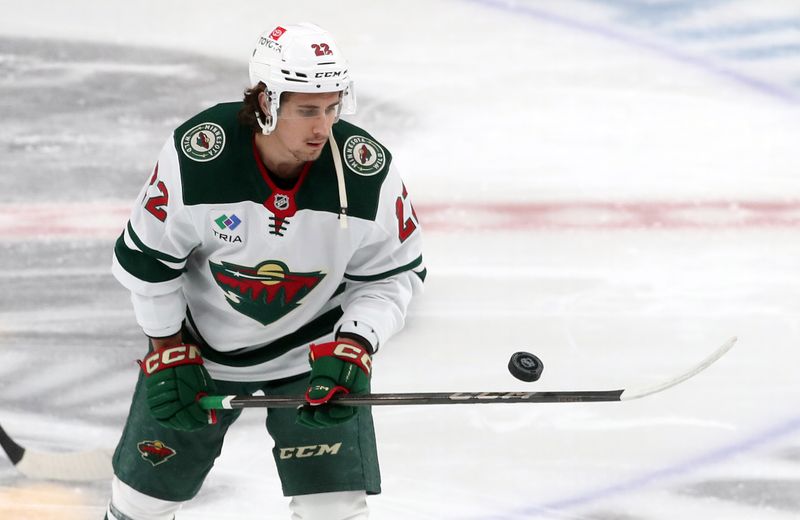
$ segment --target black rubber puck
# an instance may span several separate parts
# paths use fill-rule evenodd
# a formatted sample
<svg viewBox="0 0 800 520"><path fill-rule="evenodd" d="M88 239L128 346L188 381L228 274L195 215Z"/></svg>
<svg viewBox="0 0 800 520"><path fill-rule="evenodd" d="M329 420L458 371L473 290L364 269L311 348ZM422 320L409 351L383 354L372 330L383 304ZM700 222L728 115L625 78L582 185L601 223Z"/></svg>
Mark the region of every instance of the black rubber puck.
<svg viewBox="0 0 800 520"><path fill-rule="evenodd" d="M543 369L543 363L538 357L533 354L526 352L516 352L511 357L508 364L509 372L516 378L523 381L530 382L537 381L541 376Z"/></svg>

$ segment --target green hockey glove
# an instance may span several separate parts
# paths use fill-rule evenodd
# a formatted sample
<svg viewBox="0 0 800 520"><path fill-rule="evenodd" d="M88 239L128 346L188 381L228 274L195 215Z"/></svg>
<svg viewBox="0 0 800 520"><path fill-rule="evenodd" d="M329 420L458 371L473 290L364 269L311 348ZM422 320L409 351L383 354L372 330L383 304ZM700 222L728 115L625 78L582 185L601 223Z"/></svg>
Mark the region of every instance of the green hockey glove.
<svg viewBox="0 0 800 520"><path fill-rule="evenodd" d="M356 407L328 403L332 397L339 393L364 393L368 391L371 371L371 357L366 349L353 343L341 341L335 341L311 346L310 351L311 371L309 385L305 396L308 403L299 409L298 418L299 423L312 428L322 428L340 424L353 418L357 412Z"/></svg>
<svg viewBox="0 0 800 520"><path fill-rule="evenodd" d="M153 416L160 424L178 430L190 431L200 429L208 425L216 423L216 412L201 409L198 401L202 396L215 393L215 385L204 366L202 357L198 347L194 345L181 344L175 346L163 347L152 352L139 363L145 375L145 385L147 393L147 402Z"/></svg>

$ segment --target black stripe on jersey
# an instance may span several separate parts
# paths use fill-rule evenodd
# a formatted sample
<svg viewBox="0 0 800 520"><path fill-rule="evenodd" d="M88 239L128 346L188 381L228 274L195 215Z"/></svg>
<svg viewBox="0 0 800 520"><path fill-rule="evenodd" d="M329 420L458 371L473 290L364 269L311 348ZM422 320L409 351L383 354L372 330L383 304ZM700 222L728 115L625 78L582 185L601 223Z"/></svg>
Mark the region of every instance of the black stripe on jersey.
<svg viewBox="0 0 800 520"><path fill-rule="evenodd" d="M389 271L384 272L379 274L363 276L346 274L343 276L348 280L362 282L376 281L387 278L406 271L414 269L422 265L422 254L417 259L405 265ZM426 270L421 273L415 273L424 281Z"/></svg>
<svg viewBox="0 0 800 520"><path fill-rule="evenodd" d="M333 332L334 326L343 314L342 307L337 307L319 316L292 333L261 347L238 354L234 352L220 352L212 348L199 338L194 338L185 326L183 332L197 343L204 358L222 365L237 367L246 367L266 362L276 358L298 347L302 346ZM190 313L187 309L187 318L193 329L198 330Z"/></svg>
<svg viewBox="0 0 800 520"><path fill-rule="evenodd" d="M329 300L329 301L341 294L346 290L346 283L341 283L334 292Z"/></svg>
<svg viewBox="0 0 800 520"><path fill-rule="evenodd" d="M149 256L166 262L175 263L182 263L186 261L188 257L180 258L174 257L165 253L150 248L145 245L135 232L129 220L127 227L127 231L130 238L140 250Z"/></svg>
<svg viewBox="0 0 800 520"><path fill-rule="evenodd" d="M176 279L182 274L182 270L173 269L168 267L156 259L144 253L129 248L124 242L124 233L117 239L114 250L114 253L121 267L128 273L136 278L145 282L156 283L164 282Z"/></svg>

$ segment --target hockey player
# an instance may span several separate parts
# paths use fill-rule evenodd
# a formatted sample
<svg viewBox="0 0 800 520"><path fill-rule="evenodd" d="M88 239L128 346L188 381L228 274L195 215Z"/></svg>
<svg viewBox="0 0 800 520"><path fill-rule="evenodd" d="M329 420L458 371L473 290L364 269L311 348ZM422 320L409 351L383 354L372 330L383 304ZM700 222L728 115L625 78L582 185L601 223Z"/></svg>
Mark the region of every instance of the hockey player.
<svg viewBox="0 0 800 520"><path fill-rule="evenodd" d="M239 411L206 412L197 402L205 394L305 394L309 404L300 410L270 409L265 425L274 442L273 455L294 520L355 520L368 518L366 495L380 493L380 481L371 411L327 402L336 394L368 392L372 368L371 357L403 326L407 305L424 281L419 224L389 151L363 130L338 118L355 111L355 93L347 64L330 34L313 24L276 26L259 37L249 63L251 85L241 102L219 104L196 115L176 129L163 148L114 251L112 273L131 293L136 319L150 340L126 424L113 458L114 473L108 520L171 520L182 503L195 496L220 452L226 431L239 415Z"/></svg>

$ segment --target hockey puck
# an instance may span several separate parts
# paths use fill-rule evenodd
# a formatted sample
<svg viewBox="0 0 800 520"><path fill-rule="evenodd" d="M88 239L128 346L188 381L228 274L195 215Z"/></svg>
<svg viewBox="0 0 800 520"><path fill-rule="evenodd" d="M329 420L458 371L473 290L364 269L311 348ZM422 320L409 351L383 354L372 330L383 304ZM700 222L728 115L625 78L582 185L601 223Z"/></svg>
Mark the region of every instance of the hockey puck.
<svg viewBox="0 0 800 520"><path fill-rule="evenodd" d="M508 371L516 378L523 381L530 382L537 381L541 376L543 369L543 363L538 357L533 354L526 352L516 352L511 357L508 364Z"/></svg>

